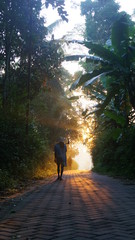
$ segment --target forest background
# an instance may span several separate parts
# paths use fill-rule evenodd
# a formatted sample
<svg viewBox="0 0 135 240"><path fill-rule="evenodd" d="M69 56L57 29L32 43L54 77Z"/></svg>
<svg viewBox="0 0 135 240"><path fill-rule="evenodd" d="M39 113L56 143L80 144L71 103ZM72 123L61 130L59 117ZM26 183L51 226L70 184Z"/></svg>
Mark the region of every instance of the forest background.
<svg viewBox="0 0 135 240"><path fill-rule="evenodd" d="M76 41L77 44L85 46L89 49L89 54L82 60L82 56L71 56L67 58L64 54L65 47L74 42L65 37L56 41L52 32L58 21L49 28L45 27L45 19L40 16L41 9L50 5L57 10L60 16L63 21L68 21L68 15L64 8L64 1L50 0L43 2L35 0L19 1L21 0L1 0L0 5L0 93L0 189L15 188L22 180L44 177L54 173L57 170L54 164L53 147L60 136L69 137L73 141L82 139L81 129L79 121L83 119L83 123L89 128L89 133L85 139L85 143L91 151L95 170L130 178L135 178L135 151L134 146L135 130L134 126L135 110L135 27L130 15L124 12L119 12L119 5L112 0L108 1L104 0L93 1L87 0L81 3L81 14L85 16L85 24L84 41ZM95 101L96 106L86 108L81 117L72 104L72 101L78 101L78 97L72 96L70 90L74 91L75 88L81 90L88 99ZM64 60L69 61L78 60L83 70L79 71L73 76L68 73L61 64ZM74 157L77 152L70 144L70 156L69 163ZM72 163L72 169L76 169L78 164ZM51 39L48 40L48 31L51 32ZM68 167L71 168L71 162Z"/></svg>

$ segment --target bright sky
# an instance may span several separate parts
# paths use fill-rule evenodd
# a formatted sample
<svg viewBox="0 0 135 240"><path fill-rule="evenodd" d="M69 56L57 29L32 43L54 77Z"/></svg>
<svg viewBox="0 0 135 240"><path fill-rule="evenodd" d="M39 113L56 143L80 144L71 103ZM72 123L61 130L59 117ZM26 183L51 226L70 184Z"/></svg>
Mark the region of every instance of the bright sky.
<svg viewBox="0 0 135 240"><path fill-rule="evenodd" d="M81 1L85 1L83 0L65 0L65 8L67 11L69 15L69 22L66 29L67 30L71 29L71 25L73 25L81 23L85 19L80 16L80 12L79 5ZM121 8L120 10L123 11L123 10L130 14L130 15L133 14L133 9L135 9L135 0L128 0L128 3L127 0L116 0L116 2L118 2L120 4ZM48 25L52 23L58 19L59 19L59 16L56 10L52 10L51 5L47 10L43 10L42 13L42 15L46 16L47 24Z"/></svg>
<svg viewBox="0 0 135 240"><path fill-rule="evenodd" d="M89 152L88 151L86 146L80 143L79 143L75 145L77 148L79 152L79 154L75 157L75 161L78 163L79 167L78 169L81 170L91 170L93 167L92 159Z"/></svg>
<svg viewBox="0 0 135 240"><path fill-rule="evenodd" d="M120 4L122 12L124 10L125 11L131 15L133 13L133 9L135 9L135 0L116 0L116 2L118 2Z"/></svg>
<svg viewBox="0 0 135 240"><path fill-rule="evenodd" d="M65 21L61 24L59 25L59 29L55 29L57 30L54 32L55 39L58 39L62 37L66 34L70 34L70 33L75 26L79 24L84 26L84 21L85 23L84 17L81 16L80 12L80 8L79 6L81 1L79 0L65 0L65 9L67 10L68 14L68 23L65 22ZM46 18L46 26L47 26L53 23L58 19L60 19L59 15L58 14L56 8L54 11L51 6L47 9L44 9L40 14ZM82 40L83 38L83 33L82 31L82 37L80 37L80 33L78 38L76 35L76 39L78 39ZM80 30L81 32L81 29Z"/></svg>

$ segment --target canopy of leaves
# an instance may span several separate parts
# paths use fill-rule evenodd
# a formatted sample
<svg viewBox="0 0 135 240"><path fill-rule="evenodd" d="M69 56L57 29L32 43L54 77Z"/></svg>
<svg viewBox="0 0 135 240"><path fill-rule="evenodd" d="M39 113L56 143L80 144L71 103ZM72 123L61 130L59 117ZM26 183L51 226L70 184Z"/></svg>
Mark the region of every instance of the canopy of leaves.
<svg viewBox="0 0 135 240"><path fill-rule="evenodd" d="M56 93L61 87L58 80L61 76L60 69L60 65L63 55L59 42L52 40L47 42L46 37L48 30L44 25L44 19L40 17L40 11L44 4L39 0L11 0L7 1L3 0L0 3L0 91L0 128L1 132L0 141L0 154L1 158L0 163L0 180L4 181L0 184L0 190L4 185L11 178L15 181L19 178L26 178L34 176L37 168L45 166L47 161L53 161L49 157L51 147L57 139L60 133L66 136L68 128L72 127L68 134L74 133L75 135L77 130L72 128L76 125L76 119L73 115L73 108L72 111L72 119L70 116L70 105L68 100L63 96L63 92L59 93L59 98L56 98ZM64 1L46 1L46 7L50 4L57 9L62 18L66 18L67 14L64 10ZM55 88L47 83L54 82ZM7 177L3 178L4 172ZM60 123L61 127L57 127ZM68 108L68 114L66 110Z"/></svg>
<svg viewBox="0 0 135 240"><path fill-rule="evenodd" d="M65 0L59 0L61 1L57 0L46 0L44 4L45 4L46 8L48 8L50 4L53 8L56 8L58 12L62 19L68 22L68 17L67 19L68 15L66 10L65 12L64 6L65 8Z"/></svg>
<svg viewBox="0 0 135 240"><path fill-rule="evenodd" d="M95 170L107 173L111 173L128 177L135 178L134 171L135 167L134 160L134 147L133 149L134 135L135 93L135 42L134 44L135 31L134 24L126 13L118 13L118 5L113 1L106 1L86 1L82 3L82 14L86 16L86 38L88 41L84 43L89 49L89 53L93 55L93 60L91 56L87 59L87 64L93 64L95 69L91 72L87 72L74 82L72 86L74 88L80 86L82 86L88 89L87 94L89 94L90 99L96 99L97 105L93 107L93 111L90 110L86 112L85 117L91 116L91 114L95 113L95 119L96 123L92 146L92 154ZM110 40L106 42L109 38Z"/></svg>
<svg viewBox="0 0 135 240"><path fill-rule="evenodd" d="M81 9L82 15L85 15L86 17L86 36L87 40L97 42L95 43L100 43L104 44L110 37L111 33L111 29L112 25L116 20L118 16L119 5L113 0L106 1L108 0L99 1L85 0L85 1L81 3Z"/></svg>

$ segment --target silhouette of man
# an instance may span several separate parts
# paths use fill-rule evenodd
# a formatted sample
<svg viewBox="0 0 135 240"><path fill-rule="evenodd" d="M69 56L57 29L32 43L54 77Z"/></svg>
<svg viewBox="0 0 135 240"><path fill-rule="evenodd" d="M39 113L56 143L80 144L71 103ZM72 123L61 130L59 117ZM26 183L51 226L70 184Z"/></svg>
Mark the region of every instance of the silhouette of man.
<svg viewBox="0 0 135 240"><path fill-rule="evenodd" d="M62 180L63 170L64 172L64 166L68 165L67 164L67 159L66 155L67 149L66 144L64 144L64 140L62 137L58 140L60 141L55 145L54 149L55 157L55 161L57 165L57 169L58 177L59 180Z"/></svg>

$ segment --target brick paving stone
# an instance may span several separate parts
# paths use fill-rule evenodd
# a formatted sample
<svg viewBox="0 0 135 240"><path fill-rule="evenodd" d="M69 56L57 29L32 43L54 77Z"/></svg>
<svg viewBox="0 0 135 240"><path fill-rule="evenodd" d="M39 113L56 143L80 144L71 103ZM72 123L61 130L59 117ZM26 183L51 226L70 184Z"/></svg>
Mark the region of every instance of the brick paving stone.
<svg viewBox="0 0 135 240"><path fill-rule="evenodd" d="M15 197L16 196L0 201L0 240L11 240L15 239L26 240L70 240L88 240L135 240L135 229L134 225L135 221L135 207L134 203L135 195L135 185L127 185L123 182L109 177L100 175L92 172L83 171L66 171L64 174L64 181L56 181L56 176L50 178L46 181L42 182L42 184L34 187L30 190Z"/></svg>

